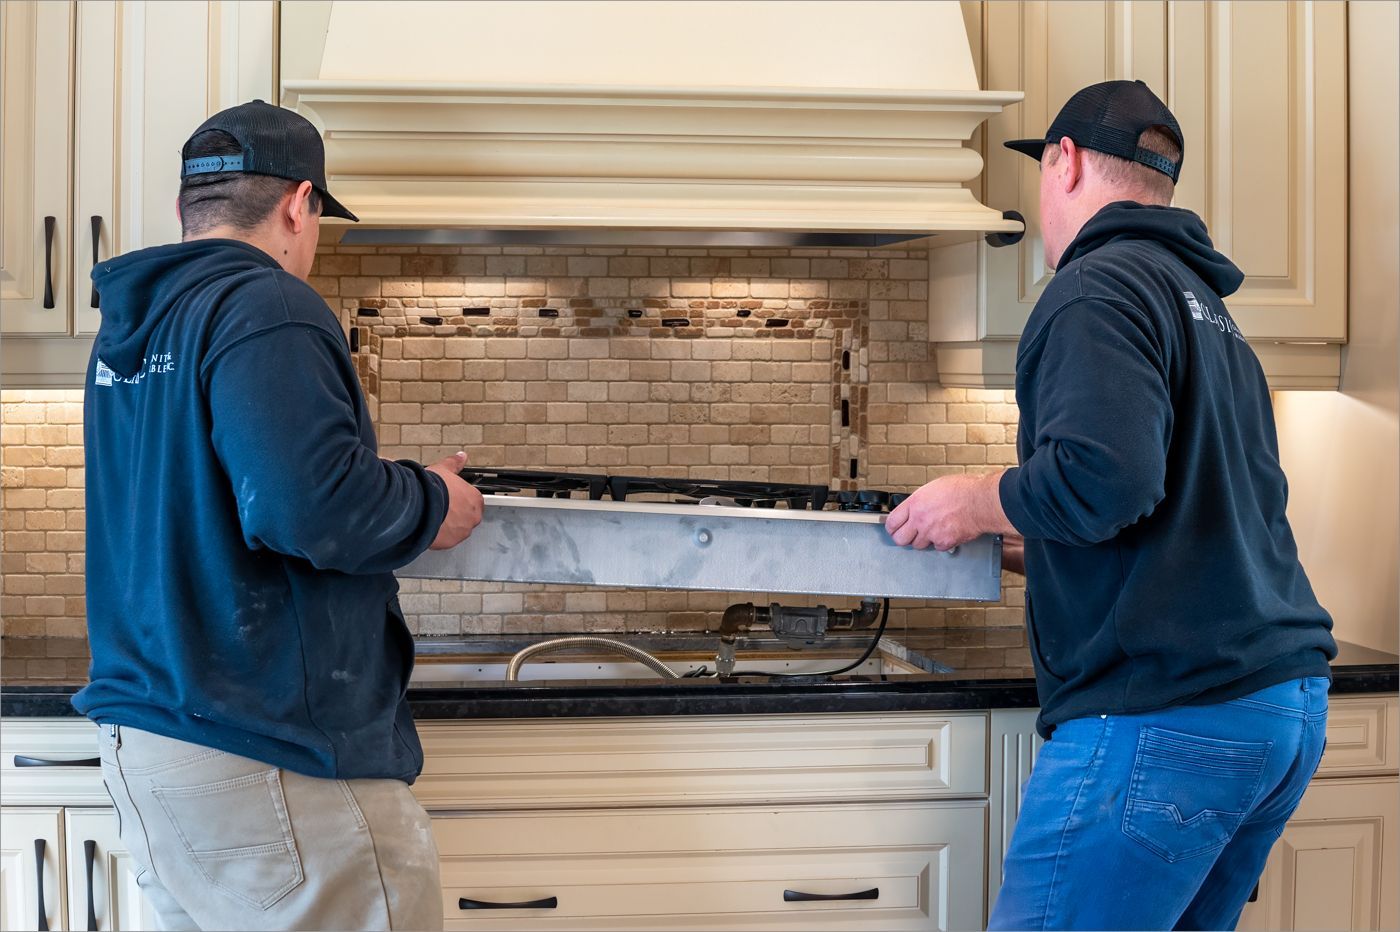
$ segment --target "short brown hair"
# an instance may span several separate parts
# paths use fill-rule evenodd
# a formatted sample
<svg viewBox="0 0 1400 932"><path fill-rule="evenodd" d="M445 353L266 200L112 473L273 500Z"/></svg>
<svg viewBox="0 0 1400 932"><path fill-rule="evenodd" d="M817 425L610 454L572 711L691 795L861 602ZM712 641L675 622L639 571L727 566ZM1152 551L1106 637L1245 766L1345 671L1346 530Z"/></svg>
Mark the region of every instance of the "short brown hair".
<svg viewBox="0 0 1400 932"><path fill-rule="evenodd" d="M1130 189L1147 202L1169 204L1174 194L1175 182L1167 175L1143 164L1100 152L1086 149L1083 153L1106 182ZM1138 139L1138 147L1163 156L1175 163L1180 161L1182 154L1181 148L1165 127L1151 127L1141 133ZM1058 146L1052 144L1047 147L1045 156L1051 165L1057 157Z"/></svg>
<svg viewBox="0 0 1400 932"><path fill-rule="evenodd" d="M230 172L193 175L182 179L178 198L183 236L200 235L223 225L245 232L256 228L273 213L284 196L296 189L299 183L276 177L251 173ZM186 157L191 159L209 156L241 154L242 149L233 136L220 130L210 130L196 135L188 145ZM309 202L310 210L319 215L322 206L319 193L313 188Z"/></svg>

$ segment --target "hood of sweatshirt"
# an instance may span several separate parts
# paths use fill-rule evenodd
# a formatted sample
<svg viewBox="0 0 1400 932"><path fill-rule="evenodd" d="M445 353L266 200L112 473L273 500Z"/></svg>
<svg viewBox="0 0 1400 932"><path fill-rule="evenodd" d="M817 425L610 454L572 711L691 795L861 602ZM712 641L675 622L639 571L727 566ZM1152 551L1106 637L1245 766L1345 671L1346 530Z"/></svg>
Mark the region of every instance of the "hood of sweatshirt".
<svg viewBox="0 0 1400 932"><path fill-rule="evenodd" d="M1085 224L1064 252L1059 263L1060 268L1100 247L1121 240L1154 240L1174 254L1222 298L1238 290L1245 274L1227 257L1215 249L1203 221L1193 212L1178 208L1147 205L1129 201L1120 201L1107 204Z"/></svg>
<svg viewBox="0 0 1400 932"><path fill-rule="evenodd" d="M231 277L248 275L280 267L273 258L251 244L229 239L202 239L140 250L109 259L94 267L91 276L99 295L102 320L96 340L97 358L119 375L128 378L140 370L152 334L164 319L192 292L216 283L228 287Z"/></svg>

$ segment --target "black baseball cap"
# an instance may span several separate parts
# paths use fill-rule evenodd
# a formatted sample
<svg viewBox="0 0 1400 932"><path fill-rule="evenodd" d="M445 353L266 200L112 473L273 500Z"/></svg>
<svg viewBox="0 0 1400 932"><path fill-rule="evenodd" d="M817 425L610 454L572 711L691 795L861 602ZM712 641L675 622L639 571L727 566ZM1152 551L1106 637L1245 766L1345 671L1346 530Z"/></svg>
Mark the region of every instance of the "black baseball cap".
<svg viewBox="0 0 1400 932"><path fill-rule="evenodd" d="M1141 81L1115 80L1089 86L1075 93L1057 115L1044 138L1007 141L1003 145L1040 161L1047 144L1057 143L1067 136L1080 147L1140 163L1166 175L1176 182L1184 159L1184 140L1179 124L1167 106ZM1183 154L1174 162L1162 155L1138 147L1138 139L1143 131L1158 126L1173 136Z"/></svg>
<svg viewBox="0 0 1400 932"><path fill-rule="evenodd" d="M257 99L216 113L196 129L190 140L206 131L217 130L231 135L242 149L241 155L190 157L188 139L182 150L181 180L194 175L231 172L244 172L278 177L297 182L309 181L321 196L323 203L322 215L359 222L358 218L330 194L326 187L324 147L320 134L311 122L296 112Z"/></svg>

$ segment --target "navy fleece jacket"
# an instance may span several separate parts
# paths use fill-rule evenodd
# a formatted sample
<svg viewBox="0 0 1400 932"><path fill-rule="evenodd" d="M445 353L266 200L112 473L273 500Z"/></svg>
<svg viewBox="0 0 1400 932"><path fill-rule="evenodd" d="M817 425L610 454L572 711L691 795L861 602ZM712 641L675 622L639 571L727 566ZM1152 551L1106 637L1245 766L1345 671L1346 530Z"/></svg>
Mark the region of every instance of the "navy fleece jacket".
<svg viewBox="0 0 1400 932"><path fill-rule="evenodd" d="M1287 493L1266 381L1259 363L1222 302L1244 279L1239 269L1214 248L1201 220L1190 211L1118 201L1101 209L1070 244L1023 332L1016 363L1019 465L1001 478L1000 499L1010 521L1026 538L1027 626L1042 709L1038 726L1043 734L1070 718L1225 701L1296 677L1329 675L1328 660L1336 655L1329 616L1316 599L1300 563L1285 511Z"/></svg>
<svg viewBox="0 0 1400 932"><path fill-rule="evenodd" d="M256 247L234 240L201 240L143 250L105 261L93 271L103 316L86 382L87 613L92 654L91 681L73 700L76 709L98 722L131 726L321 777L416 779L423 755L405 698L414 645L399 612L393 571L429 546L447 509L445 485L417 464L382 461L343 332L324 300Z"/></svg>

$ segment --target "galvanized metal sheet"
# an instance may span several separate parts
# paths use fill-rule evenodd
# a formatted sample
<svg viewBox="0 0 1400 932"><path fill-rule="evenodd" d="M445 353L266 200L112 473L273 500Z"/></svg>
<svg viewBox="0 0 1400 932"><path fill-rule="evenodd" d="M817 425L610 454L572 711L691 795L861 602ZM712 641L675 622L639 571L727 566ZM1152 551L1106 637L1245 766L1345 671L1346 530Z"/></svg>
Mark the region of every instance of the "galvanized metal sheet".
<svg viewBox="0 0 1400 932"><path fill-rule="evenodd" d="M1000 538L986 535L949 553L895 546L883 528L883 516L855 513L766 510L717 506L573 501L487 495L483 519L466 542L448 551L429 551L397 572L400 577L621 587L992 601L1000 599Z"/></svg>

